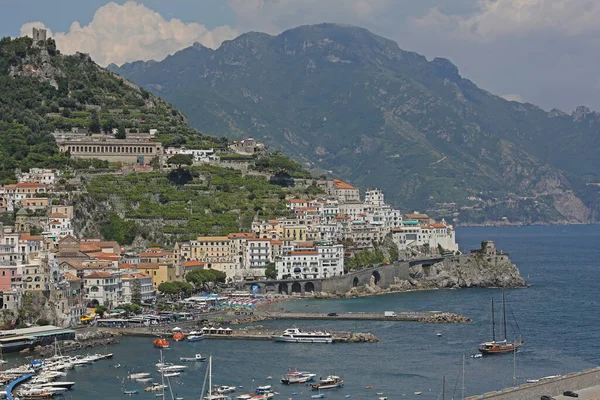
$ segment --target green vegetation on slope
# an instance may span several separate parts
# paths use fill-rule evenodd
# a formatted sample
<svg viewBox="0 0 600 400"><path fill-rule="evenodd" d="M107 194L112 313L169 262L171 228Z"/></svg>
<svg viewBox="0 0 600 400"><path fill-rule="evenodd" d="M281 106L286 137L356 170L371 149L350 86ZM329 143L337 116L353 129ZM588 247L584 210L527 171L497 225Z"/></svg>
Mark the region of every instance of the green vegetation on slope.
<svg viewBox="0 0 600 400"><path fill-rule="evenodd" d="M120 209L127 220L137 222L134 227L128 226L117 216L102 216L101 210L93 214L108 221L103 228L104 236L113 238L124 237L126 243L131 242L130 232L133 231L149 241L164 243L173 243L177 240L189 240L201 235L225 235L242 230L248 231L255 215L264 220L288 215L285 201L286 195L303 194L292 189L286 189L270 183L266 177L261 175L244 175L239 171L208 165L189 167L192 180L184 185L174 183L164 174L159 172L131 174L125 176L105 175L93 178L87 185L89 199L96 204L102 204L101 209ZM165 234L165 238L158 236L155 229L148 228L153 220L160 221L162 226L160 232Z"/></svg>
<svg viewBox="0 0 600 400"><path fill-rule="evenodd" d="M418 54L401 50L397 44L360 28L330 24L298 27L275 36L248 32L214 50L195 45L157 63L136 62L112 69L170 101L190 116L190 123L206 132L237 138L251 136L316 167L327 170L362 187L378 187L385 190L387 198L405 209L431 212L436 216L470 222L503 221L504 216L512 222L534 223L555 222L588 222L600 220L600 187L590 184L600 182L600 136L597 131L600 115L583 107L568 115L557 110L546 112L533 105L507 101L483 90L459 75L458 70L450 61L437 58L431 61Z"/></svg>
<svg viewBox="0 0 600 400"><path fill-rule="evenodd" d="M73 128L88 128L91 132L110 131L114 128L128 128L141 132L157 128L160 134L156 139L167 145L223 149L227 147L227 139L203 135L188 126L184 115L166 102L97 65L85 53L69 56L61 55L52 39L35 44L29 36L13 39L6 37L0 40L0 184L14 181L14 169L27 170L32 167L51 167L60 168L70 165L77 167L66 156L59 153L51 133L55 131L69 131Z"/></svg>

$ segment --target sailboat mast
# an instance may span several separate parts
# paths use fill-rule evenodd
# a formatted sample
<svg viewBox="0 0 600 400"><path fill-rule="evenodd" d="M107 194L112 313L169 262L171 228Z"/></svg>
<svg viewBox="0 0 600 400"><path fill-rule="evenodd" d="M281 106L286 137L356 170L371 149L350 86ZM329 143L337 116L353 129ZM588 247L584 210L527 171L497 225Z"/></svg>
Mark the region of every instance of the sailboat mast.
<svg viewBox="0 0 600 400"><path fill-rule="evenodd" d="M212 356L210 356L209 359L209 399L211 398L212 394Z"/></svg>
<svg viewBox="0 0 600 400"><path fill-rule="evenodd" d="M462 400L466 399L465 398L465 356L463 353L462 362Z"/></svg>
<svg viewBox="0 0 600 400"><path fill-rule="evenodd" d="M505 298L504 294L504 290L502 290L502 294L503 312L503 322L504 338L505 342L507 339L507 332L506 313Z"/></svg>
<svg viewBox="0 0 600 400"><path fill-rule="evenodd" d="M496 340L495 331L495 324L494 305L494 301L492 297L491 302L492 320L492 334L493 342L497 341Z"/></svg>
<svg viewBox="0 0 600 400"><path fill-rule="evenodd" d="M161 366L160 371L161 369L161 376L162 394L162 399L165 400L164 373L164 363L162 350L160 350L160 354L161 358L160 360Z"/></svg>
<svg viewBox="0 0 600 400"><path fill-rule="evenodd" d="M442 400L445 400L445 374L443 377L443 385L442 396Z"/></svg>
<svg viewBox="0 0 600 400"><path fill-rule="evenodd" d="M513 346L513 387L514 387L518 386L516 384L516 346Z"/></svg>

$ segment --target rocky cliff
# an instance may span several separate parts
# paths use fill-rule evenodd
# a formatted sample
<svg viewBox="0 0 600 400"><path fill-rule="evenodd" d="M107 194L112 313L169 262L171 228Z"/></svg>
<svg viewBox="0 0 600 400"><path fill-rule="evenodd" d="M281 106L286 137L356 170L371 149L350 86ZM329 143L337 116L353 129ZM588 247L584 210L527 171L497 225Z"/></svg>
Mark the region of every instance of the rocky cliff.
<svg viewBox="0 0 600 400"><path fill-rule="evenodd" d="M432 264L424 263L410 266L408 262L403 263L405 270L393 278L393 283L376 282L374 276L365 284L353 287L342 296L346 297L353 297L411 290L425 290L451 288L471 288L475 287L486 288L496 287L509 288L526 287L527 285L516 265L512 263L507 254L493 254L478 253L455 256ZM335 295L321 292L315 295L319 297L338 297ZM381 269L377 270L382 273Z"/></svg>

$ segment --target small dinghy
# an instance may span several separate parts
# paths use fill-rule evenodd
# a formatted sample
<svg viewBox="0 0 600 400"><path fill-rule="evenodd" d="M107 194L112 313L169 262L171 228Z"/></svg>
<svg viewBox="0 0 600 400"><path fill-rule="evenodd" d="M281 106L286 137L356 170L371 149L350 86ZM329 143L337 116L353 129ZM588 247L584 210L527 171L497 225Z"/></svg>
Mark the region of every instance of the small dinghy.
<svg viewBox="0 0 600 400"><path fill-rule="evenodd" d="M324 393L320 393L318 394L311 395L312 400L313 399L318 399L326 397Z"/></svg>
<svg viewBox="0 0 600 400"><path fill-rule="evenodd" d="M132 389L128 390L124 390L124 394L128 395L137 394L139 393L139 390L137 389Z"/></svg>

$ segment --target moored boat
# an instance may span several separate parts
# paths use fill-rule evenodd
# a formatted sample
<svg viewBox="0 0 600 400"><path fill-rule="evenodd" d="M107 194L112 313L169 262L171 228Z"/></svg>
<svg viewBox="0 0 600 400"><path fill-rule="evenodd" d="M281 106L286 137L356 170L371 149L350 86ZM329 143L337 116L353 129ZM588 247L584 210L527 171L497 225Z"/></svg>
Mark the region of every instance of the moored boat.
<svg viewBox="0 0 600 400"><path fill-rule="evenodd" d="M172 337L174 341L182 341L185 337L184 333L180 331L174 333Z"/></svg>
<svg viewBox="0 0 600 400"><path fill-rule="evenodd" d="M504 340L498 341L496 339L496 335L494 311L494 301L492 297L491 303L492 323L492 341L482 343L478 346L478 350L483 354L502 354L514 352L525 342L521 339L516 339L511 342L507 340L506 308L505 303L504 291L502 291L503 317L503 326Z"/></svg>
<svg viewBox="0 0 600 400"><path fill-rule="evenodd" d="M204 336L202 332L195 331L191 331L193 332L190 332L187 338L187 340L192 342L195 341L199 341L204 339Z"/></svg>
<svg viewBox="0 0 600 400"><path fill-rule="evenodd" d="M299 372L288 372L288 374L281 378L281 383L286 384L306 383L307 382L311 379L310 377Z"/></svg>
<svg viewBox="0 0 600 400"><path fill-rule="evenodd" d="M333 338L331 334L327 332L321 331L314 331L308 332L302 331L297 328L289 328L291 329L286 329L282 335L272 337L274 341L279 342L304 343L333 343Z"/></svg>
<svg viewBox="0 0 600 400"><path fill-rule="evenodd" d="M187 362L202 362L206 361L206 357L204 357L200 354L199 353L192 357L180 357L180 361Z"/></svg>
<svg viewBox="0 0 600 400"><path fill-rule="evenodd" d="M159 348L169 348L169 344L167 340L165 339L160 338L153 341L153 343L154 347Z"/></svg>
<svg viewBox="0 0 600 400"><path fill-rule="evenodd" d="M335 388L342 387L344 383L343 379L342 379L338 376L331 375L326 378L321 380L317 383L311 385L312 389L314 390L318 390Z"/></svg>

